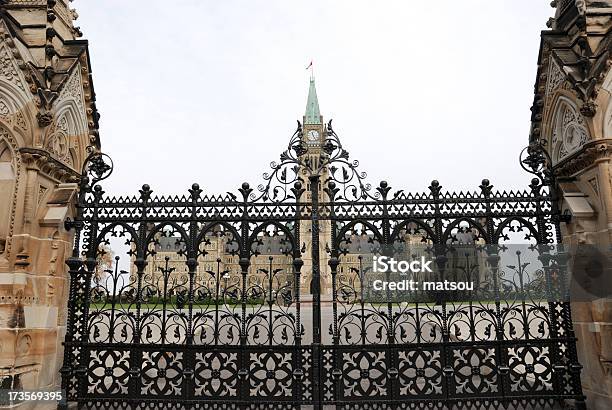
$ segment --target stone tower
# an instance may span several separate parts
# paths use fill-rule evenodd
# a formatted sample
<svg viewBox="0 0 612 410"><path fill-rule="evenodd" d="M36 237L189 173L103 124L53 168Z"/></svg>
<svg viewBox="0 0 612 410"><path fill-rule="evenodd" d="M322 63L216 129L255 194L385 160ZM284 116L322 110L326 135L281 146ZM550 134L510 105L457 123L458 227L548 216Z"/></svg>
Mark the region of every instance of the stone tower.
<svg viewBox="0 0 612 410"><path fill-rule="evenodd" d="M71 253L72 237L64 228L64 221L73 214L73 202L82 165L89 151L99 149L98 120L92 81L87 41L79 39L81 32L72 22L78 17L66 0L2 0L0 4L0 350L0 377L2 389L53 389L57 386L62 359L61 344L65 328L68 279L65 258Z"/></svg>
<svg viewBox="0 0 612 410"><path fill-rule="evenodd" d="M305 113L303 117L303 137L308 149L308 160L312 163L311 169L320 168L318 163L322 147L325 141L327 129L320 111L314 77L311 77ZM328 221L319 221L320 243L321 295L331 295L331 272L328 264L329 256L326 249L331 246L331 225ZM302 256L304 263L300 284L301 294L306 295L311 293L312 258L311 254L312 246L312 225L310 221L301 221L301 233L300 244L304 245L306 251ZM320 174L318 190L319 202L325 202L328 198L323 189L328 177L328 171L326 166ZM312 189L306 170L302 170L301 174L306 182L306 201L312 201L311 193Z"/></svg>
<svg viewBox="0 0 612 410"><path fill-rule="evenodd" d="M556 9L555 17L548 21L549 30L542 32L531 127L530 142L543 145L549 153L558 176L561 213L566 217L562 227L563 243L571 245L573 249L580 245L593 245L600 249L605 260L602 280L612 281L612 142L612 0L555 0L551 3ZM599 296L597 300L573 303L572 310L580 363L584 366L582 372L582 381L589 409L612 409L612 299Z"/></svg>

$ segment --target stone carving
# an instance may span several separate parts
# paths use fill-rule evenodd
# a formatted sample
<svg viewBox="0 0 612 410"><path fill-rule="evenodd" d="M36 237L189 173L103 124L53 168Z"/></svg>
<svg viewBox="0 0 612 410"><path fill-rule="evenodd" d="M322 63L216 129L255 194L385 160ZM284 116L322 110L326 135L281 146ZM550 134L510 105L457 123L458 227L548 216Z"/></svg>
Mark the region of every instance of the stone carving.
<svg viewBox="0 0 612 410"><path fill-rule="evenodd" d="M8 120L11 113L11 110L5 100L0 99L0 117L4 118L4 119Z"/></svg>
<svg viewBox="0 0 612 410"><path fill-rule="evenodd" d="M51 152L61 158L63 158L67 155L68 151L68 144L67 137L62 133L54 133L50 139L48 146Z"/></svg>
<svg viewBox="0 0 612 410"><path fill-rule="evenodd" d="M68 139L66 135L62 132L57 132L52 134L48 141L47 145L47 149L55 156L64 162L69 162L69 158Z"/></svg>
<svg viewBox="0 0 612 410"><path fill-rule="evenodd" d="M597 160L609 158L612 153L612 144L608 141L601 141L595 140L587 143L582 147L578 154L558 166L557 170L558 176L565 177L570 176L594 164Z"/></svg>
<svg viewBox="0 0 612 410"><path fill-rule="evenodd" d="M585 128L573 121L566 123L564 128L563 135L563 140L562 155L564 149L569 153L575 151L581 144L587 140L587 132Z"/></svg>
<svg viewBox="0 0 612 410"><path fill-rule="evenodd" d="M45 195L48 190L48 188L44 186L40 185L39 187L38 198L38 203L40 204Z"/></svg>
<svg viewBox="0 0 612 410"><path fill-rule="evenodd" d="M72 183L78 181L79 175L74 169L62 162L45 150L30 148L23 148L21 150L23 161L27 166L35 167L40 170L41 173L49 176L63 183Z"/></svg>
<svg viewBox="0 0 612 410"><path fill-rule="evenodd" d="M12 54L4 41L0 48L0 77L3 77L4 79L20 88L23 92L26 90L19 76L16 65L14 63L14 59Z"/></svg>
<svg viewBox="0 0 612 410"><path fill-rule="evenodd" d="M73 71L63 88L60 94L58 104L65 99L72 97L75 101L79 109L79 114L81 114L84 123L87 124L86 116L85 105L83 93L83 86L81 76L81 69L79 64Z"/></svg>
<svg viewBox="0 0 612 410"><path fill-rule="evenodd" d="M547 96L552 96L552 93L559 87L561 83L565 80L566 76L560 67L553 58L550 58L549 71L548 76L548 80L546 90Z"/></svg>
<svg viewBox="0 0 612 410"><path fill-rule="evenodd" d="M14 116L14 120L15 124L14 125L24 130L28 130L28 126L23 114L21 112L17 112Z"/></svg>
<svg viewBox="0 0 612 410"><path fill-rule="evenodd" d="M4 99L0 97L0 117L13 126L18 127L24 130L28 130L28 126L22 111L16 111L10 103Z"/></svg>
<svg viewBox="0 0 612 410"><path fill-rule="evenodd" d="M593 117L595 114L597 110L597 104L596 104L592 101L588 101L584 103L580 109L580 113L585 116L588 117Z"/></svg>
<svg viewBox="0 0 612 410"><path fill-rule="evenodd" d="M43 128L51 124L53 120L53 114L49 112L38 112L37 115L37 120L40 127Z"/></svg>
<svg viewBox="0 0 612 410"><path fill-rule="evenodd" d="M54 130L47 139L46 148L52 155L61 161L71 166L73 165L69 149L69 139L68 135L71 135L70 129L66 115L63 115L55 125Z"/></svg>
<svg viewBox="0 0 612 410"><path fill-rule="evenodd" d="M53 240L51 247L52 251L51 253L51 257L49 261L49 276L56 276L58 272L57 267L58 257L58 253L59 245L57 240ZM52 280L48 280L47 284L46 297L50 299L55 296L55 286Z"/></svg>
<svg viewBox="0 0 612 410"><path fill-rule="evenodd" d="M16 209L20 180L21 180L20 176L22 168L22 160L21 155L19 152L19 147L16 141L8 130L4 127L0 125L0 139L4 139L10 146L14 154L15 168L15 184L10 205L11 209L9 226L7 238L11 238L13 235L15 225ZM7 241L4 251L7 255L11 255L12 241Z"/></svg>
<svg viewBox="0 0 612 410"><path fill-rule="evenodd" d="M74 102L74 108L70 117L70 122L68 122L68 117L66 113L59 115L59 119L56 123L56 129L52 132L57 132L57 128L62 130L67 139L68 147L79 149L78 143L78 139L82 135L88 135L90 125L88 119L85 98L83 88L85 85L81 77L83 72L81 64L78 64L73 70L63 87L57 102L58 107L62 107L64 102L69 100ZM74 163L75 159L68 153L68 155L62 155L58 156L63 162L73 167L79 165ZM62 143L60 141L55 144Z"/></svg>
<svg viewBox="0 0 612 410"><path fill-rule="evenodd" d="M566 101L562 101L559 105L556 117L556 123L553 132L552 138L554 153L553 159L557 162L562 160L575 152L590 139L588 130L583 117L572 105Z"/></svg>
<svg viewBox="0 0 612 410"><path fill-rule="evenodd" d="M58 121L56 125L56 130L59 130L67 134L70 133L70 129L68 121L66 115L62 115L60 119Z"/></svg>
<svg viewBox="0 0 612 410"><path fill-rule="evenodd" d="M63 107L63 103L67 101L73 102L73 108L70 115L60 108L55 128L51 135L59 129L63 132L66 137L70 148L78 148L77 140L82 136L88 135L89 131L89 126L83 89L82 74L81 66L79 64L73 71L63 87L57 102L57 107ZM57 156L63 161L71 166L78 166L77 164L73 164L74 160L70 154Z"/></svg>

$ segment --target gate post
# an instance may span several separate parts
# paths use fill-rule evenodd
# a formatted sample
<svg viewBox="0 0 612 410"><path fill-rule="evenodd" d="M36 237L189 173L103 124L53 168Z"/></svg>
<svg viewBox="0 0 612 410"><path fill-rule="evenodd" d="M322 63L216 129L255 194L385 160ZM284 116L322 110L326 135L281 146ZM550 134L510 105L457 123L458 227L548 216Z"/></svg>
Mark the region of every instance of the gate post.
<svg viewBox="0 0 612 410"><path fill-rule="evenodd" d="M241 308L240 323L241 327L240 332L240 351L238 359L238 365L240 409L247 409L250 397L249 384L249 362L250 358L247 350L248 340L247 313L247 295L249 266L251 262L250 257L251 255L248 246L249 228L249 224L248 220L249 216L248 207L249 196L252 191L248 183L244 182L239 190L243 197L242 208L241 233L240 242L240 255L239 264L241 271Z"/></svg>
<svg viewBox="0 0 612 410"><path fill-rule="evenodd" d="M76 357L80 353L76 345L79 341L75 334L75 329L82 331L86 326L78 315L86 302L82 297L83 295L82 288L78 284L79 275L83 276L83 262L77 257L73 256L66 261L69 268L69 295L68 304L67 327L64 345L64 359L62 368L60 370L61 376L61 390L67 395L71 389L78 390L78 380L70 381L71 376L78 370L78 366L73 365L76 359L80 365L81 361ZM65 397L57 407L63 410L68 408L67 403L69 397ZM69 396L73 400L78 398L78 394Z"/></svg>
<svg viewBox="0 0 612 410"><path fill-rule="evenodd" d="M321 369L321 314L320 281L320 260L319 237L319 191L320 175L309 175L311 194L311 231L312 239L311 243L312 247L311 251L312 259L312 274L313 332L312 355L313 365L312 369L313 373L313 399L314 409L318 410L322 408L322 399L320 391Z"/></svg>

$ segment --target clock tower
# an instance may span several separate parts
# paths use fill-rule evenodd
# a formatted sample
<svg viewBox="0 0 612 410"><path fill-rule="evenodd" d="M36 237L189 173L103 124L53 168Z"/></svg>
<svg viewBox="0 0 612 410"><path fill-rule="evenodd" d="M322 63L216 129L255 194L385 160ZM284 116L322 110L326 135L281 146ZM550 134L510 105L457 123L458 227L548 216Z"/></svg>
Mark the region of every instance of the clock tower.
<svg viewBox="0 0 612 410"><path fill-rule="evenodd" d="M314 77L311 77L309 87L306 109L303 118L303 138L308 150L306 154L309 158L312 169L318 169L322 147L325 141L327 129L320 112ZM320 285L322 300L327 300L327 296L331 296L331 275L328 263L329 257L326 251L327 247L331 247L331 226L329 221L319 220L320 242L319 246L321 278ZM304 262L300 287L302 295L307 295L311 293L312 269L312 229L310 221L302 221L300 242L305 245L306 251L302 258ZM319 202L326 202L328 198L323 189L328 177L328 171L325 167L320 173L318 192ZM312 201L312 189L308 173L304 168L302 172L307 188L305 193L306 201Z"/></svg>
<svg viewBox="0 0 612 410"><path fill-rule="evenodd" d="M308 134L309 131L321 131L323 127L323 118L320 113L317 94L316 92L315 81L314 77L310 77L310 82L308 95L306 108L305 113L303 119L305 134ZM310 141L314 142L314 138L313 140L308 137Z"/></svg>
<svg viewBox="0 0 612 410"><path fill-rule="evenodd" d="M306 108L303 118L303 130L304 140L308 148L308 154L311 161L314 161L313 165L313 169L318 168L316 162L318 160L323 142L324 144L326 128L323 121L323 118L320 112L316 90L314 77L310 77L310 82Z"/></svg>

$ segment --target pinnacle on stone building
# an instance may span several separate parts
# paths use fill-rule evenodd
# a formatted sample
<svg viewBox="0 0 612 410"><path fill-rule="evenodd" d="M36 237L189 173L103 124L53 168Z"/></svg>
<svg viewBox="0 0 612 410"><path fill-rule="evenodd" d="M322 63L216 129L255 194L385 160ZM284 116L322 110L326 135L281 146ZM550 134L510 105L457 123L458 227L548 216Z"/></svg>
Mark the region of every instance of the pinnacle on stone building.
<svg viewBox="0 0 612 410"><path fill-rule="evenodd" d="M0 279L0 343L3 347L0 362L2 389L53 391L58 386L62 359L62 342L66 327L66 309L68 298L68 280L65 261L71 252L73 237L64 227L64 221L74 217L77 185L83 164L89 153L100 149L97 112L87 40L80 39L82 31L72 23L78 16L68 0L5 0L0 3Z"/></svg>

